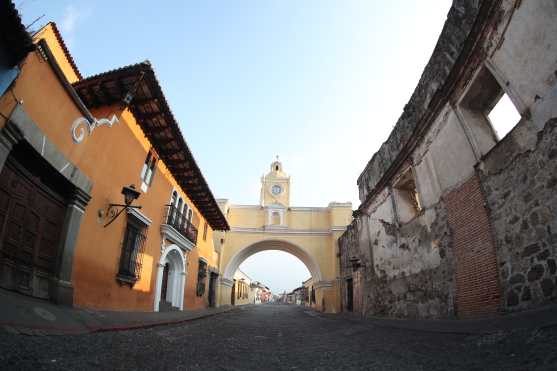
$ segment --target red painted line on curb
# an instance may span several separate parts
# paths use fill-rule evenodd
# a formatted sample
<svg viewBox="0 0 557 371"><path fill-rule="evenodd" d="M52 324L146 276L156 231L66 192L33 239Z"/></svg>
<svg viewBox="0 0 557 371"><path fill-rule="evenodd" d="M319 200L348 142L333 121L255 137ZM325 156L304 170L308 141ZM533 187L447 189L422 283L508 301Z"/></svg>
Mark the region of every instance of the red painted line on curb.
<svg viewBox="0 0 557 371"><path fill-rule="evenodd" d="M19 324L11 322L0 321L0 326L12 327L19 331L24 331L28 330L37 331L50 331L64 334L83 334L101 332L122 331L142 329L168 325L179 324L209 317L229 312L236 308L231 308L218 312L205 314L200 316L183 319L159 322L143 323L131 325L124 325L120 326L116 325L112 326L92 326L84 325L84 329L78 329L74 327L70 327L42 326L32 326Z"/></svg>

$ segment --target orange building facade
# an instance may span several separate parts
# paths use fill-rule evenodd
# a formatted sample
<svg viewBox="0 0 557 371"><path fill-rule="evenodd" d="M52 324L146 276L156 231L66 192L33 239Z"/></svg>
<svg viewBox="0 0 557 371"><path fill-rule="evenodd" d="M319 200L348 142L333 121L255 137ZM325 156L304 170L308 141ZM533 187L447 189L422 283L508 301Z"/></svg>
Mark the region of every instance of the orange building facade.
<svg viewBox="0 0 557 371"><path fill-rule="evenodd" d="M28 54L19 65L19 74L0 98L0 286L67 305L110 310L156 311L170 309L197 309L215 305L219 255L213 247L213 230L228 230L228 225L217 204L180 131L149 62L124 67L87 78L82 77L54 24L50 23L32 37L36 48ZM125 203L124 188L130 195L131 204Z"/></svg>

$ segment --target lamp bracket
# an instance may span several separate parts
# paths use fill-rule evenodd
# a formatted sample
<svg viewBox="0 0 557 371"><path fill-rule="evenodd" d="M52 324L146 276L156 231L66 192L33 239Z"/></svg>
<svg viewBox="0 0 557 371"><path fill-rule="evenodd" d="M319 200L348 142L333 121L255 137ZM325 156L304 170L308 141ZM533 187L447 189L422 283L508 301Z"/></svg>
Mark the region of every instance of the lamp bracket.
<svg viewBox="0 0 557 371"><path fill-rule="evenodd" d="M141 206L130 205L120 204L109 204L106 215L110 216L110 220L103 226L105 228L111 224L122 212L128 209L140 209L143 207Z"/></svg>

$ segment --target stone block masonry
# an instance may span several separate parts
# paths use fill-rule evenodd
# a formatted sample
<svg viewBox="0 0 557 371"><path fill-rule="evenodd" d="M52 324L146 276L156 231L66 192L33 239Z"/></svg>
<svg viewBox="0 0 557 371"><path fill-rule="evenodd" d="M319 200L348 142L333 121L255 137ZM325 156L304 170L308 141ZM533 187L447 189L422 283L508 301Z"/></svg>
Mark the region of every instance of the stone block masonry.
<svg viewBox="0 0 557 371"><path fill-rule="evenodd" d="M493 174L489 165L484 166L481 174L494 228L504 300L503 305L505 310L514 311L535 306L557 298L557 122L556 118L547 122L543 131L539 132L535 147L525 151L519 151L516 141L511 137L501 143L501 151L512 156L505 161L506 167Z"/></svg>

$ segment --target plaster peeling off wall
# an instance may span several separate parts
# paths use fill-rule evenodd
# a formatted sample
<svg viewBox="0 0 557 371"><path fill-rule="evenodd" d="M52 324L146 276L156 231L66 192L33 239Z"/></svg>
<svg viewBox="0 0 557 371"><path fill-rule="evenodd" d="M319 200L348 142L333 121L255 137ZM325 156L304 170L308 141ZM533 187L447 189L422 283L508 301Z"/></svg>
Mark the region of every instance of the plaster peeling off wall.
<svg viewBox="0 0 557 371"><path fill-rule="evenodd" d="M375 274L370 278L366 312L371 315L383 315L391 317L418 318L434 318L447 317L453 315L454 297L454 271L450 246L450 234L444 206L441 202L434 207L425 211L412 221L398 228L382 221L380 228L370 229L371 235L376 237L372 242Z"/></svg>
<svg viewBox="0 0 557 371"><path fill-rule="evenodd" d="M350 277L357 278L348 259L355 257L360 258L361 264L357 271L361 276L361 290L363 298L361 312L367 315L406 318L439 318L452 316L454 311L454 273L452 252L450 248L450 235L444 203L440 202L424 212L413 220L400 227L392 223L392 210L389 196L379 204L370 217L362 214L354 221L339 241L341 256L341 273L343 278Z"/></svg>
<svg viewBox="0 0 557 371"><path fill-rule="evenodd" d="M441 255L439 247L439 240L432 235L431 227L436 218L436 213L434 209L425 210L423 215L397 229L395 225L384 222L377 222L370 225L371 235L375 237L373 244L373 256L376 275L386 275L388 279L408 276L438 267L441 263Z"/></svg>

